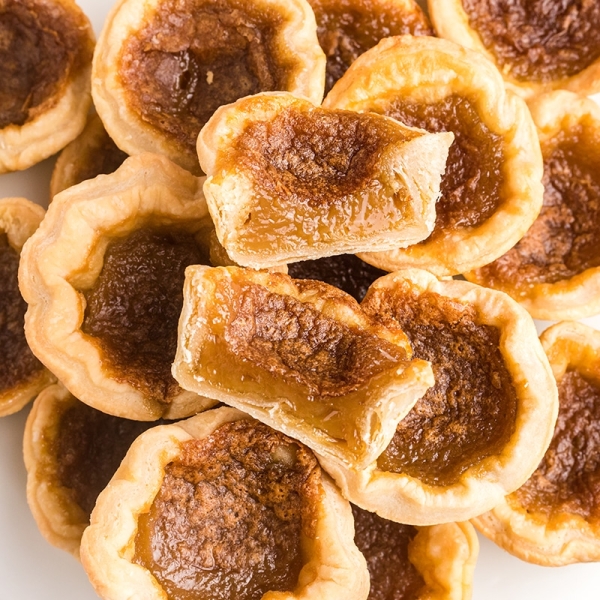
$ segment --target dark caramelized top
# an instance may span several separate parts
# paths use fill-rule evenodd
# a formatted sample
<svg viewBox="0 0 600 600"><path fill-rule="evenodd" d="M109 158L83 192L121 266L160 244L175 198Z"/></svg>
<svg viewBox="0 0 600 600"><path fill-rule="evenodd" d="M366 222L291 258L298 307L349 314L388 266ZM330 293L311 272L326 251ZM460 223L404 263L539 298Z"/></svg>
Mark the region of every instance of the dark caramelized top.
<svg viewBox="0 0 600 600"><path fill-rule="evenodd" d="M22 125L53 105L55 101L51 97L60 91L70 74L75 74L87 64L91 63L93 47L86 33L90 28L83 18L73 14L58 3L42 2L38 0L4 0L0 6L0 129L13 125Z"/></svg>
<svg viewBox="0 0 600 600"><path fill-rule="evenodd" d="M399 424L393 440L378 460L378 467L385 471L408 474L430 485L453 485L465 471L488 457L501 452L515 431L517 400L515 389L499 348L500 331L493 326L478 324L479 318L475 309L431 292L416 294L407 289L393 293L378 292L368 298L365 307L367 313L376 315L383 320L396 320L407 335L413 348L414 357L431 361L436 382Z"/></svg>
<svg viewBox="0 0 600 600"><path fill-rule="evenodd" d="M0 394L25 382L31 378L43 368L40 362L34 357L26 341L24 330L24 316L28 306L20 294L17 277L19 264L19 254L10 247L6 234L0 232Z"/></svg>
<svg viewBox="0 0 600 600"><path fill-rule="evenodd" d="M302 445L262 424L244 420L222 425L206 439L184 442L179 458L166 466L163 483L148 513L140 516L135 544L134 561L149 569L172 600L260 600L267 591L292 591L296 588L300 571L306 560L302 550L303 538L315 538L316 507L322 493L320 469L313 454Z"/></svg>
<svg viewBox="0 0 600 600"><path fill-rule="evenodd" d="M436 206L437 215L435 228L432 237L441 232L461 228L477 227L491 217L503 202L502 191L504 176L502 169L504 158L503 141L500 135L492 133L481 119L474 106L468 99L457 96L450 96L441 102L427 105L399 99L395 99L386 110L386 114L409 126L421 128L433 133L451 130L456 138L450 148L445 172L441 181L441 197Z"/></svg>
<svg viewBox="0 0 600 600"><path fill-rule="evenodd" d="M513 495L526 510L538 512L548 515L559 512L574 514L596 523L600 520L600 383L587 378L575 370L568 370L558 383L559 397L559 414L552 442L541 463L530 479Z"/></svg>
<svg viewBox="0 0 600 600"><path fill-rule="evenodd" d="M408 549L410 544L419 531L413 526L396 523L382 518L375 514L351 505L355 522L355 543L366 559L370 577L370 592L367 600L417 600L425 586L425 581L419 572L410 561Z"/></svg>
<svg viewBox="0 0 600 600"><path fill-rule="evenodd" d="M168 402L178 388L170 372L177 345L177 326L183 302L184 271L188 265L208 262L194 240L193 235L182 231L144 228L111 242L105 254L103 268L93 288L85 291L87 305L82 326L83 332L94 337L102 350L103 363L117 380L128 382L152 399Z"/></svg>
<svg viewBox="0 0 600 600"><path fill-rule="evenodd" d="M485 46L495 57L502 69L509 72L514 79L525 81L546 82L574 75L587 67L600 57L600 4L594 0L568 0L547 2L543 0L462 0L471 26L476 30Z"/></svg>
<svg viewBox="0 0 600 600"><path fill-rule="evenodd" d="M330 91L337 80L341 78L351 64L362 54L374 46L383 38L407 34L418 35L433 35L433 31L419 5L414 4L410 10L404 10L389 3L378 3L371 0L309 0L317 20L317 32L319 43L327 58L326 93Z"/></svg>

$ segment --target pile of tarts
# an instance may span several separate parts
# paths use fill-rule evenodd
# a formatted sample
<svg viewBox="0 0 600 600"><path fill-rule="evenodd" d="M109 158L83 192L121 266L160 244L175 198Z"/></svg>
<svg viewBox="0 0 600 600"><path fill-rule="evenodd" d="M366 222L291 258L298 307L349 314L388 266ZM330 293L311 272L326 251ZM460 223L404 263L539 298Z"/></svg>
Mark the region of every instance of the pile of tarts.
<svg viewBox="0 0 600 600"><path fill-rule="evenodd" d="M470 598L478 546L473 526L525 561L555 565L600 558L600 344L598 331L566 320L538 337L532 318L572 320L600 312L600 111L585 95L600 90L598 8L571 6L552 23L521 2L500 26L497 2L431 1L431 22L412 0L118 0L95 46L88 20L71 0L7 0L0 11L0 138L0 171L24 169L68 144L55 164L48 212L24 199L0 200L1 319L0 414L11 414L35 398L24 436L28 503L45 538L79 558L103 599L236 600ZM546 54L540 41L554 25L560 30ZM525 21L533 48L525 53L519 31ZM17 43L28 50L15 59ZM91 96L97 113L88 117Z"/></svg>

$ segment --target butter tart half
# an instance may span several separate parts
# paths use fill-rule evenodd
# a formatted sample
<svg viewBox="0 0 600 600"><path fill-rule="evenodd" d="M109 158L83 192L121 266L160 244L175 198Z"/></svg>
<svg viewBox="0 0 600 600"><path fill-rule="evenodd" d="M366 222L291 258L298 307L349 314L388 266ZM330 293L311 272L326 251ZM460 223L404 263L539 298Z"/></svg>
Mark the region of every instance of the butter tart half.
<svg viewBox="0 0 600 600"><path fill-rule="evenodd" d="M544 199L541 213L522 239L504 255L492 263L464 276L471 281L506 292L523 305L534 318L548 320L577 319L600 313L600 109L594 101L562 90L534 99L530 105L532 115L537 125L544 159Z"/></svg>
<svg viewBox="0 0 600 600"><path fill-rule="evenodd" d="M95 38L89 21L73 0L4 0L0 8L0 132L0 173L25 169L50 156L62 148L77 136L83 128L91 102L90 89L90 72Z"/></svg>
<svg viewBox="0 0 600 600"><path fill-rule="evenodd" d="M246 98L219 109L198 136L198 156L203 170L208 175L204 190L219 239L232 259L240 265L259 268L330 255L396 248L420 241L429 235L435 219L435 205L452 135L448 133L435 135L403 126L392 119L377 114L359 114L352 111L322 108L287 93L266 93Z"/></svg>
<svg viewBox="0 0 600 600"><path fill-rule="evenodd" d="M73 395L90 406L116 416L140 420L172 419L188 416L214 403L182 390L171 376L171 365L177 345L177 325L183 299L182 287L185 267L199 262L208 264L207 239L211 220L201 191L202 181L161 156L148 154L129 158L114 174L100 176L70 188L55 197L41 226L23 250L19 279L22 293L29 305L25 320L26 335L34 354L55 373Z"/></svg>
<svg viewBox="0 0 600 600"><path fill-rule="evenodd" d="M351 468L330 457L321 457L322 465L331 474L350 501L383 517L405 524L429 525L471 518L488 510L525 482L537 466L550 442L557 412L557 390L548 361L539 342L533 321L524 309L506 295L459 280L440 281L426 271L411 269L390 274L376 281L361 304L367 314L389 327L400 326L411 343L415 357L430 361L436 382L397 425L393 438L376 460L363 469Z"/></svg>
<svg viewBox="0 0 600 600"><path fill-rule="evenodd" d="M514 0L507 2L496 0L428 0L430 16L438 36L457 42L481 53L494 62L502 74L508 88L527 98L557 89L566 89L585 96L600 91L600 7L597 2L577 2L573 0L547 3L539 0Z"/></svg>
<svg viewBox="0 0 600 600"><path fill-rule="evenodd" d="M411 126L420 127L431 132L450 131L455 135L441 183L441 197L436 206L436 222L432 234L421 243L384 252L361 253L361 258L379 268L391 271L408 267L424 268L440 276L452 276L488 263L503 254L520 239L539 213L542 202L542 158L534 125L524 101L504 89L503 81L494 65L477 53L447 41L429 37L400 36L386 39L357 59L328 95L324 103L326 107L384 114Z"/></svg>
<svg viewBox="0 0 600 600"><path fill-rule="evenodd" d="M359 466L373 461L389 443L398 422L433 382L429 362L411 359L411 350L405 335L398 327L386 328L367 316L352 297L333 287L314 280L294 280L282 273L265 273L233 267L214 268L195 266L187 269L177 354L172 371L182 387L233 406L301 441L319 453L334 456L342 462Z"/></svg>
<svg viewBox="0 0 600 600"><path fill-rule="evenodd" d="M0 418L18 411L30 401L45 387L53 382L54 378L32 353L27 343L24 330L24 318L27 306L19 290L18 283L18 272L21 250L25 242L35 231L44 217L45 212L43 208L23 198L0 198Z"/></svg>
<svg viewBox="0 0 600 600"><path fill-rule="evenodd" d="M365 561L353 542L353 522L351 508L319 466L313 454L305 446L229 407L209 411L175 425L156 427L137 438L108 487L101 493L82 541L81 559L93 585L102 598L113 600L133 598L182 600L201 597L207 600L337 600L344 598L366 600L368 593L368 573Z"/></svg>
<svg viewBox="0 0 600 600"><path fill-rule="evenodd" d="M548 355L558 386L560 403L557 424L551 444L543 459L528 481L489 512L473 520L474 525L485 535L510 553L526 561L546 566L555 566L600 560L600 437L598 433L600 420L600 332L581 323L564 321L557 324L544 331L541 336L543 346Z"/></svg>
<svg viewBox="0 0 600 600"><path fill-rule="evenodd" d="M94 55L92 90L95 105L109 134L121 149L131 155L147 151L160 153L194 173L200 172L195 147L198 133L217 108L249 95L264 91L285 90L321 103L324 91L325 57L318 44L314 14L306 0L120 0L109 14Z"/></svg>

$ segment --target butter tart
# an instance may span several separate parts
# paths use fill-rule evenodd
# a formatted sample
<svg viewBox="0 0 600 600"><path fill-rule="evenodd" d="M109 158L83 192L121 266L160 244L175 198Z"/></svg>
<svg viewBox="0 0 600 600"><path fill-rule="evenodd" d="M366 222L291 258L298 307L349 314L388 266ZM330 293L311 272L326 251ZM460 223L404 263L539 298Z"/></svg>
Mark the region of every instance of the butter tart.
<svg viewBox="0 0 600 600"><path fill-rule="evenodd" d="M533 117L537 125L544 159L544 200L541 213L522 239L512 249L492 263L465 275L471 281L506 292L523 305L534 318L548 320L577 319L600 313L600 109L594 101L563 91L558 91L536 98L530 105Z"/></svg>
<svg viewBox="0 0 600 600"><path fill-rule="evenodd" d="M547 3L540 0L514 0L507 2L496 0L428 0L430 16L438 35L466 46L481 53L494 62L504 77L507 87L524 97L532 97L538 94L558 89L566 89L585 96L600 91L600 5L594 1L577 2L573 0Z"/></svg>
<svg viewBox="0 0 600 600"><path fill-rule="evenodd" d="M24 330L24 317L27 306L19 291L18 282L18 270L22 246L38 227L44 216L45 212L43 208L23 198L0 198L0 418L18 411L30 401L45 387L53 382L54 378L34 356L27 343Z"/></svg>
<svg viewBox="0 0 600 600"><path fill-rule="evenodd" d="M367 316L352 297L333 287L314 280L295 280L282 273L265 273L233 267L214 268L195 266L187 268L177 354L172 371L183 388L239 408L271 426L301 441L313 449L349 464L359 465L371 463L387 446L399 421L433 382L429 362L411 359L411 350L405 335L398 327L385 328Z"/></svg>
<svg viewBox="0 0 600 600"><path fill-rule="evenodd" d="M527 482L489 512L473 520L476 527L484 534L510 553L526 561L546 566L558 566L579 562L600 561L600 437L598 432L600 419L600 332L581 323L564 321L542 332L541 340L548 357L558 384L560 406L557 424L551 444L539 466Z"/></svg>
<svg viewBox="0 0 600 600"><path fill-rule="evenodd" d="M73 0L4 0L0 7L0 115L0 173L25 169L50 156L61 149L78 135L83 128L91 102L90 89L90 72L95 39L90 22Z"/></svg>
<svg viewBox="0 0 600 600"><path fill-rule="evenodd" d="M153 428L138 438L107 488L101 493L91 518L91 526L83 533L81 560L98 594L105 599L116 600L132 598L183 600L202 597L207 600L337 600L344 598L366 600L368 593L368 573L364 559L353 542L353 522L351 509L305 446L233 409L226 407L206 412L178 424Z"/></svg>
<svg viewBox="0 0 600 600"><path fill-rule="evenodd" d="M392 440L376 460L363 469L351 468L330 457L322 457L322 465L331 474L350 501L383 517L405 524L429 525L471 518L488 510L525 482L537 466L550 442L558 408L556 385L546 357L539 342L533 321L523 308L504 294L457 280L440 281L426 271L411 269L390 274L376 281L361 304L367 314L389 327L400 326L410 340L415 358L431 361L436 384L424 394L397 426Z"/></svg>
<svg viewBox="0 0 600 600"><path fill-rule="evenodd" d="M454 142L450 148L446 170L441 182L441 198L437 204L435 228L429 238L408 248L360 254L361 258L379 268L391 271L408 267L424 268L440 276L452 276L488 263L502 255L520 239L539 213L542 202L542 158L535 128L525 102L505 89L496 67L478 53L447 41L429 37L400 36L386 39L357 59L328 95L324 103L326 107L384 114L411 126L420 127L431 132L450 131L454 133Z"/></svg>
<svg viewBox="0 0 600 600"><path fill-rule="evenodd" d="M125 418L141 420L171 419L190 416L212 402L180 389L170 373L177 344L177 325L183 299L184 269L189 264L208 263L206 233L210 228L210 219L201 189L202 181L161 156L148 154L129 158L114 174L100 176L70 188L55 197L41 226L23 250L19 278L22 294L29 305L25 320L25 333L34 353L78 399L104 412Z"/></svg>
<svg viewBox="0 0 600 600"><path fill-rule="evenodd" d="M159 152L194 173L200 172L195 147L198 133L218 107L261 91L286 90L320 103L324 94L325 57L318 44L314 14L306 0L120 0L109 14L94 55L92 89L95 105L109 134L123 151L133 155L146 151Z"/></svg>
<svg viewBox="0 0 600 600"><path fill-rule="evenodd" d="M444 170L452 135L448 133L435 135L403 126L392 119L379 115L318 107L289 93L265 93L245 98L219 109L202 130L198 138L198 155L202 168L207 175L204 191L219 239L235 263L254 268L260 268L331 255L400 247L422 240L430 234L435 218L435 203L439 195L440 177Z"/></svg>

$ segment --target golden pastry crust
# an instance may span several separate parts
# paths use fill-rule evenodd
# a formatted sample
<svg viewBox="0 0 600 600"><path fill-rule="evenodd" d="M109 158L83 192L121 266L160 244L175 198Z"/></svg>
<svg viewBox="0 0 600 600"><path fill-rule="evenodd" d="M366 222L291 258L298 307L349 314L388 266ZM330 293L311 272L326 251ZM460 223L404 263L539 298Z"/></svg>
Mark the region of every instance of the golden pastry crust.
<svg viewBox="0 0 600 600"><path fill-rule="evenodd" d="M7 255L7 260L2 262L3 286L0 295L0 337L2 344L0 355L0 417L12 414L20 410L42 390L55 381L54 376L33 357L22 333L15 335L15 330L22 327L24 309L20 314L16 304L22 301L17 286L17 263L24 243L35 231L44 217L45 212L43 208L24 198L0 198L0 257L5 252L10 253L12 258ZM19 360L25 361L15 378L11 373L11 367ZM3 247L2 238L7 246Z"/></svg>
<svg viewBox="0 0 600 600"><path fill-rule="evenodd" d="M600 561L600 520L596 509L589 515L580 514L575 501L571 505L573 510L564 502L559 506L540 506L524 505L520 498L519 493L515 492L507 497L492 510L472 520L477 529L508 552L526 561L545 566L558 566L580 562ZM570 371L574 371L596 383L596 388L600 390L600 332L581 323L564 321L554 325L542 333L541 340L560 388L562 380ZM597 453L597 443L593 433L587 438L583 431L579 436L584 445L574 456L583 458L584 451ZM581 485L578 493L585 492L591 494L597 503L597 484L592 483L591 488ZM593 459L586 475L592 481L598 481L593 472ZM560 395L561 413L570 400ZM567 440L562 437L563 451L567 451ZM554 482L545 482L549 489L554 488ZM573 466L581 471L581 464ZM535 481L533 476L528 483ZM595 473L599 473L596 465ZM549 450L553 449L554 441Z"/></svg>
<svg viewBox="0 0 600 600"><path fill-rule="evenodd" d="M478 270L465 273L467 280L506 292L527 309L534 318L546 320L579 319L600 313L600 236L596 233L600 210L600 177L598 173L600 165L600 107L593 101L562 90L535 98L530 104L531 113L538 129L544 160L546 190L542 210L537 220L517 245L496 261Z"/></svg>
<svg viewBox="0 0 600 600"><path fill-rule="evenodd" d="M244 410L261 421L344 463L357 465L368 464L382 452L393 435L398 422L433 382L429 362L410 360L411 350L401 329L383 327L363 313L354 299L338 289L316 281L294 280L281 273L264 273L236 268L210 268L195 266L187 269L177 354L172 371L181 386Z"/></svg>
<svg viewBox="0 0 600 600"><path fill-rule="evenodd" d="M546 80L540 80L541 72L536 73L536 77L517 77L512 73L513 67L510 60L503 64L499 63L497 57L483 42L480 33L471 26L469 17L463 5L463 0L428 0L429 14L437 34L441 37L461 44L482 54L498 66L506 83L507 88L525 98L532 98L537 95L559 89L569 90L584 96L600 91L600 58L596 59L583 69L568 76L557 75ZM550 38L561 39L571 27L570 22L579 20L583 17L573 12L574 6L569 3L568 8L572 14L550 15L548 7L542 8L543 14L539 15L546 25L555 24L554 31L546 30L539 36L531 30L531 22L527 31L528 39L524 46L532 51L535 43L545 51ZM506 4L502 5L503 17L506 23L512 24L522 17L522 7L513 3L515 11L511 16ZM562 49L565 55L577 54L577 45L582 42L580 36L575 42L575 47ZM522 48L516 49L508 42L513 55L520 53ZM592 29L597 26L588 21L587 28ZM523 26L519 24L515 27L524 31ZM593 2L588 8L593 7Z"/></svg>
<svg viewBox="0 0 600 600"><path fill-rule="evenodd" d="M90 22L73 0L11 0L3 4L0 26L4 42L0 55L0 94L3 98L3 110L0 114L0 173L25 169L54 154L77 136L83 128L91 102L90 87L91 62L95 39ZM21 102L21 106L14 106L17 101ZM52 80L44 82L49 76Z"/></svg>
<svg viewBox="0 0 600 600"><path fill-rule="evenodd" d="M457 342L453 352L465 354L467 362L481 360L453 330L467 319L474 319L477 327L493 327L499 334L497 345L506 375L497 367L484 375L493 388L505 390L503 395L514 389L514 398L509 400L514 406L513 425L496 438L494 452L478 452L454 473L433 478L436 457L426 458L428 449L424 446L416 456L432 476L417 471L410 476L401 462L396 472L385 470L380 460L362 469L350 468L329 457L320 457L321 463L339 485L345 497L359 506L396 522L418 525L429 525L471 518L488 510L521 485L536 468L550 442L557 412L557 390L547 359L538 341L534 325L528 314L506 295L459 280L438 281L432 274L418 270L405 270L385 276L373 284L362 305L371 317L379 317L385 325L396 320L394 302L404 305L406 294L415 294L418 314L420 302L434 294L438 302L451 301L453 310L463 311L463 316L452 321L447 330L435 329L439 337L456 336ZM453 416L449 422L442 420L441 408L426 396L415 405L411 414L425 418L421 428L436 436L430 419L437 419L445 424L450 436L441 446L432 446L436 452L450 454L447 444L460 446L465 453L474 450L463 445L473 443L468 428L470 423L457 420L465 411L452 412L453 403L462 401L461 391L455 389L462 381L453 382L452 376L436 365L436 358L431 358L435 377L447 382L441 393L447 394L443 408ZM423 441L415 440L415 444L435 444L427 435ZM502 418L509 408L503 404L497 408ZM417 340L411 338L417 357ZM490 347L490 365L493 353ZM481 385L485 380L476 379ZM472 310L476 317L469 316Z"/></svg>
<svg viewBox="0 0 600 600"><path fill-rule="evenodd" d="M56 196L42 225L24 249L19 272L19 281L23 295L29 305L25 321L25 331L32 350L59 378L76 397L93 407L113 415L131 419L150 420L188 416L214 403L178 388L173 380L159 382L156 386L144 384L145 378L132 380L121 364L116 371L108 367L115 351L105 352L96 335L85 333L83 327L87 318L86 294L101 283L105 256L110 244L152 227L167 231L176 230L191 236L205 232L210 220L201 189L202 182L163 157L148 154L129 158L114 174L101 176L73 187ZM146 304L136 305L134 296L132 307L136 317L146 319ZM138 348L155 339L136 335ZM161 290L146 284L150 299ZM153 333L161 325L146 323L142 326ZM153 303L154 309L168 304L164 298ZM164 352L143 354L148 359L157 354L164 357ZM133 315L125 316L125 332ZM118 298L122 290L111 297Z"/></svg>
<svg viewBox="0 0 600 600"><path fill-rule="evenodd" d="M436 130L440 130L455 117L458 124L451 127L453 131L462 133L450 150L446 174L442 179L442 196L436 208L439 222L443 211L450 215L448 224L436 226L430 238L409 248L377 253L361 253L361 258L377 267L390 271L410 267L424 268L440 276L454 275L488 263L504 253L520 239L539 213L542 201L542 160L535 128L526 105L520 98L505 90L502 79L492 64L479 54L444 40L426 37L402 36L386 39L360 57L334 87L325 100L324 107L374 112L405 118L415 109L417 117L410 124L429 123ZM467 166L474 163L479 156L484 162L477 173L469 173ZM466 111L476 124L470 129L460 116ZM480 183L490 188L468 194L471 188L478 190ZM446 180L451 187L444 193ZM483 205L484 191L489 197ZM483 151L484 144L489 144L489 150ZM467 175L473 179L462 180Z"/></svg>
<svg viewBox="0 0 600 600"><path fill-rule="evenodd" d="M120 148L131 155L149 151L164 154L173 161L196 174L200 173L194 145L197 134L210 115L201 116L207 111L206 106L217 107L254 92L240 87L242 78L252 80L258 91L270 89L283 89L320 103L323 96L325 72L325 58L318 44L314 14L306 0L260 0L246 4L238 0L186 0L170 7L188 25L183 29L175 25L174 17L167 15L162 20L159 16L166 6L158 0L119 0L109 14L94 55L92 85L94 103L107 130ZM136 90L127 79L133 73L141 77L146 67L143 53L164 54L163 76L167 78L176 76L166 97L184 96L173 111L168 107L164 108L161 119L149 113L145 117L130 101L139 93L141 106L148 106L156 99L145 97L154 90ZM249 44L258 44L258 52L264 52L267 57L257 56L254 64L249 62L249 71L265 68L268 62L282 72L272 81L260 81L256 73L250 78L237 73L237 65L227 55L236 51L231 40L236 35L249 46L240 56L254 55L256 49ZM249 23L242 23L239 35L234 23L226 39L218 29L228 27L222 20L223 13L234 19L239 12L260 29L260 22L266 19L267 24L256 40L251 36ZM220 77L232 77L230 89L226 87L220 96L209 97L211 85L216 85ZM177 112L188 106L202 114L186 119L191 123L197 123L197 130L190 131L183 116L177 118ZM167 129L164 123L170 119L175 119L174 129L181 129L181 135ZM132 47L135 36L141 36L141 49ZM171 72L174 67L166 64L173 60L178 63L179 74ZM212 36L212 41L206 49L200 46L201 41ZM190 14L199 14L197 24L190 23ZM263 37L268 35L270 42L265 49ZM160 78L152 77L157 84L156 91L161 84ZM221 57L229 61L219 67ZM154 33L150 31L154 25L159 28Z"/></svg>
<svg viewBox="0 0 600 600"><path fill-rule="evenodd" d="M164 599L167 595L149 570L134 562L136 532L140 515L148 511L162 484L165 467L180 455L182 444L192 439L201 440L208 438L224 424L245 420L254 421L244 414L232 408L222 408L206 412L176 425L155 428L137 439L112 481L100 496L92 517L92 524L84 533L81 551L82 562L97 592L106 600L115 600L129 598ZM321 494L315 507L315 537L303 539L304 565L300 573L296 589L292 592L268 592L262 596L264 600L288 600L337 599L351 596L359 600L367 599L368 592L368 574L364 559L353 543L353 521L350 507L325 475L320 475Z"/></svg>
<svg viewBox="0 0 600 600"><path fill-rule="evenodd" d="M354 112L321 108L287 93L265 93L242 99L217 111L200 133L197 146L201 166L208 175L204 189L219 239L233 260L244 266L263 268L306 259L378 249L385 250L418 242L428 236L435 220L435 204L452 134L428 135L379 115L358 115Z"/></svg>

